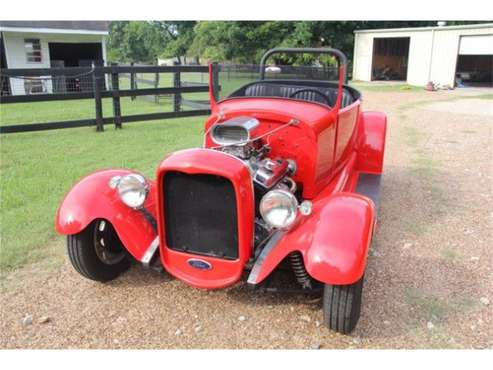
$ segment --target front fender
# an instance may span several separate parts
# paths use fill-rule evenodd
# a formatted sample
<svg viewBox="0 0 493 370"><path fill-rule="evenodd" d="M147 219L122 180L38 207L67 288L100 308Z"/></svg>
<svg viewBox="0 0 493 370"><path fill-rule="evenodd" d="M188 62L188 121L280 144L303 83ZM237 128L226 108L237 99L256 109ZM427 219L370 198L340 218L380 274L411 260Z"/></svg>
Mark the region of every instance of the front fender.
<svg viewBox="0 0 493 370"><path fill-rule="evenodd" d="M374 227L374 206L371 200L358 194L339 194L330 199L320 213L318 227L314 230L312 242L304 254L305 266L309 274L314 278L325 283L339 285L354 283L362 277L366 265L367 255Z"/></svg>
<svg viewBox="0 0 493 370"><path fill-rule="evenodd" d="M56 214L55 227L57 232L63 235L72 235L80 232L96 219L105 219L113 225L120 239L129 252L136 260L141 260L145 252L156 236L156 232L141 212L130 208L121 201L115 189L111 189L108 184L110 179L117 175L122 176L135 172L123 169L109 169L93 173L83 178L71 188L63 200ZM156 218L155 203L155 183L148 180L150 187L149 194L144 207Z"/></svg>
<svg viewBox="0 0 493 370"><path fill-rule="evenodd" d="M306 218L294 229L287 233L277 235L277 240L264 248L248 279L249 284L257 284L263 281L284 258L292 252L298 251L302 254L306 269L310 276L319 281L327 284L340 285L352 284L360 279L364 272L375 219L373 202L369 199L358 194L350 193L339 193L330 197L314 202L312 214Z"/></svg>

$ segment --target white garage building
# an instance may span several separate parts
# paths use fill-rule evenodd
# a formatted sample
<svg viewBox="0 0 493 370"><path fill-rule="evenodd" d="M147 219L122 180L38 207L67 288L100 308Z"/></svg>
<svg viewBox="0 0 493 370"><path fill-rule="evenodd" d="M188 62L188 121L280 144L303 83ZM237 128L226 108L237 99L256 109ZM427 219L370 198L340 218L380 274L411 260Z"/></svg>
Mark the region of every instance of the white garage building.
<svg viewBox="0 0 493 370"><path fill-rule="evenodd" d="M355 39L353 65L353 80L367 81L384 80L404 81L411 85L424 86L430 81L443 85L451 85L462 84L466 86L493 86L492 80L493 66L493 23L468 25L364 30L355 31Z"/></svg>
<svg viewBox="0 0 493 370"><path fill-rule="evenodd" d="M108 35L108 22L104 21L0 21L0 68L25 68L80 67L91 66L93 63L97 65L104 65L106 58L106 39ZM1 88L1 95L19 95L41 93L73 91L80 90L80 86L87 86L91 85L90 77L84 77L78 84L72 79L61 78L54 80L43 78L18 79L14 78L2 79Z"/></svg>

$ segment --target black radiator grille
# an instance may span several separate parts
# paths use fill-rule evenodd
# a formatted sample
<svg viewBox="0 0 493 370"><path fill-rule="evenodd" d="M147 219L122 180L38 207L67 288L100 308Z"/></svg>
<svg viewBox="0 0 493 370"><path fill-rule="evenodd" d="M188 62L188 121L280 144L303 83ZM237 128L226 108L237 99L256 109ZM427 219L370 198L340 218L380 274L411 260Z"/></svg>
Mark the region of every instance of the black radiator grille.
<svg viewBox="0 0 493 370"><path fill-rule="evenodd" d="M233 185L228 179L219 176L202 174L194 175L185 174L180 172L167 172L164 177L163 185L166 240L167 246L171 249L196 254L228 259L238 259L238 233L236 199Z"/></svg>

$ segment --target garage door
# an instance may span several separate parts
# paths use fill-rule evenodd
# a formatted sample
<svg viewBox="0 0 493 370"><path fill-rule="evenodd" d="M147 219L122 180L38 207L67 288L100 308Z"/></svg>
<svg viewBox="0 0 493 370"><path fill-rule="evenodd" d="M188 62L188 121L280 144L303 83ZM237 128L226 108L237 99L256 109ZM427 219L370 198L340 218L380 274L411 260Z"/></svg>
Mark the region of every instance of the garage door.
<svg viewBox="0 0 493 370"><path fill-rule="evenodd" d="M479 35L477 36L462 36L460 40L460 44L459 55L493 55L493 35Z"/></svg>

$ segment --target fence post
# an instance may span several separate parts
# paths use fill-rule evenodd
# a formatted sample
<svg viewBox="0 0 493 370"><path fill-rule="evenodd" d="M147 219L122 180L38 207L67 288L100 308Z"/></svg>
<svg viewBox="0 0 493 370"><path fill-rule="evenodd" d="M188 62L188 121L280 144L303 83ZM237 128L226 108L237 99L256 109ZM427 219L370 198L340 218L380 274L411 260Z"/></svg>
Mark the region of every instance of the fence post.
<svg viewBox="0 0 493 370"><path fill-rule="evenodd" d="M182 96L180 92L176 92L174 95L174 112L180 112L181 110L181 104ZM173 83L174 88L180 88L181 86L181 75L179 71L175 71L176 72L173 72L174 76ZM174 66L178 66L178 62L173 62Z"/></svg>
<svg viewBox="0 0 493 370"><path fill-rule="evenodd" d="M157 88L159 88L159 72L156 72L155 75L154 87ZM159 104L159 95L157 94L154 95L155 99L155 103L158 104ZM156 65L158 65L157 63Z"/></svg>
<svg viewBox="0 0 493 370"><path fill-rule="evenodd" d="M111 76L112 96L113 105L114 123L116 129L122 128L121 119L121 107L119 89L119 72L112 70ZM111 66L116 67L119 65L116 63L112 63Z"/></svg>
<svg viewBox="0 0 493 370"><path fill-rule="evenodd" d="M213 90L212 90L216 101L220 100L219 99L219 65L217 62L213 62L212 65L212 76Z"/></svg>
<svg viewBox="0 0 493 370"><path fill-rule="evenodd" d="M96 126L96 131L104 131L103 115L102 108L101 87L99 82L100 78L100 68L95 66L92 62L93 74L92 72L93 92L95 104Z"/></svg>
<svg viewBox="0 0 493 370"><path fill-rule="evenodd" d="M133 68L130 74L130 89L137 89L135 75ZM132 95L131 98L132 101L135 100L136 96L134 95ZM131 62L130 65L132 67L134 66L134 62Z"/></svg>

